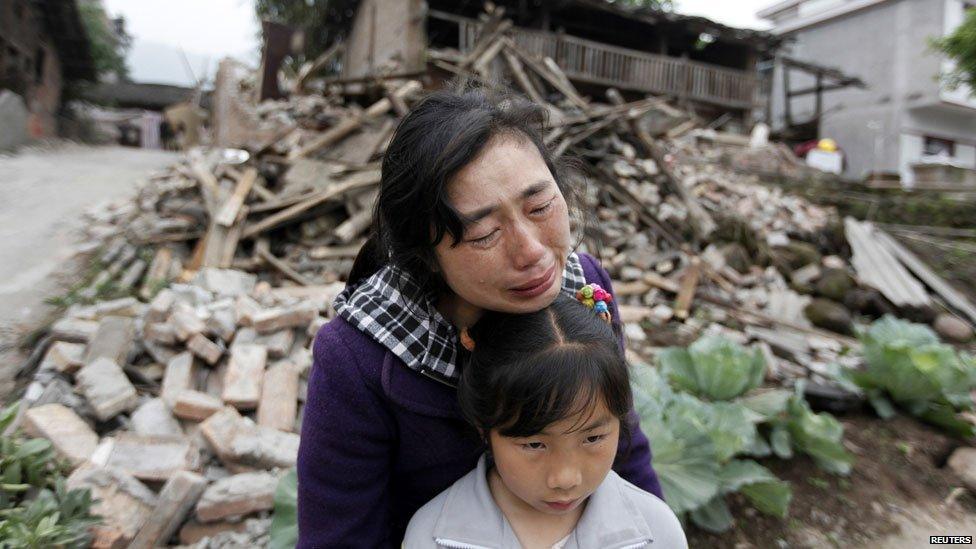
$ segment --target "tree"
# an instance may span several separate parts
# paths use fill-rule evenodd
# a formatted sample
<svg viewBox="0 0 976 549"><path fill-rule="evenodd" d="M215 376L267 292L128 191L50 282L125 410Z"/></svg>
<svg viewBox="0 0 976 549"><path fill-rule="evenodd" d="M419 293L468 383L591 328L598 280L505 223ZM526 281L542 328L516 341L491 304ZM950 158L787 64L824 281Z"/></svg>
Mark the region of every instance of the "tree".
<svg viewBox="0 0 976 549"><path fill-rule="evenodd" d="M109 18L100 2L86 2L78 4L82 24L88 36L92 58L99 78L111 75L121 80L127 79L129 72L125 60L128 49L131 44L131 37L124 31L124 19L113 20Z"/></svg>
<svg viewBox="0 0 976 549"><path fill-rule="evenodd" d="M955 63L955 68L946 75L946 80L952 88L961 85L967 85L976 95L976 8L969 8L963 23L952 33L942 38L933 41L934 47L950 58Z"/></svg>

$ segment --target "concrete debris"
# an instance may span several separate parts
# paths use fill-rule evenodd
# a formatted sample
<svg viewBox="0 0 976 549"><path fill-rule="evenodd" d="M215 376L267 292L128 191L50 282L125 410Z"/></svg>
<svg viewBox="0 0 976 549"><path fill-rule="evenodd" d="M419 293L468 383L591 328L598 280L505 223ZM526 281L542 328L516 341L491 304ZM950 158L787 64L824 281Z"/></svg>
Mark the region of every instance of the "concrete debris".
<svg viewBox="0 0 976 549"><path fill-rule="evenodd" d="M129 548L134 549L148 549L166 544L183 522L188 514L196 505L207 484L206 479L198 474L186 471L180 471L171 476L166 482L159 494L156 505L152 513L139 531Z"/></svg>
<svg viewBox="0 0 976 549"><path fill-rule="evenodd" d="M25 430L30 436L46 438L51 442L56 452L70 462L72 466L77 466L85 462L94 452L99 440L94 430L78 416L75 412L59 403L52 403L31 408L26 412L24 426Z"/></svg>
<svg viewBox="0 0 976 549"><path fill-rule="evenodd" d="M274 503L274 494L279 478L274 474L267 472L254 472L238 474L215 482L206 488L195 507L196 518L202 522L209 522L271 509Z"/></svg>
<svg viewBox="0 0 976 549"><path fill-rule="evenodd" d="M125 472L115 469L86 464L75 470L67 479L68 489L83 488L90 489L94 502L91 513L103 516L103 523L93 527L94 538L92 547L126 547L135 537L151 516L159 498L152 490L135 478Z"/></svg>
<svg viewBox="0 0 976 549"><path fill-rule="evenodd" d="M120 413L131 410L138 403L138 395L135 388L129 380L118 363L108 358L95 358L95 360L78 371L76 375L79 390L86 398L94 410L97 418L101 421L106 421Z"/></svg>

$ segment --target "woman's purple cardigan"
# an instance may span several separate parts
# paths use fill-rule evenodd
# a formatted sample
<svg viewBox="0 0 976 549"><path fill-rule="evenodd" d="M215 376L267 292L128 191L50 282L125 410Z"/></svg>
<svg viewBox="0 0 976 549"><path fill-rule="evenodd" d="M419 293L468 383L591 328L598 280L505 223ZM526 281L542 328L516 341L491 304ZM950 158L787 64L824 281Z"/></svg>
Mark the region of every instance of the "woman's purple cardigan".
<svg viewBox="0 0 976 549"><path fill-rule="evenodd" d="M368 547L399 547L410 517L424 504L474 468L485 446L461 417L454 388L412 370L372 338L338 317L319 330L314 345L314 362L308 382L308 395L304 410L298 464L299 548ZM659 481L651 466L649 441L636 424L636 415L632 412L633 425L629 453L622 438L614 468L624 479L663 499ZM609 275L590 255L579 254L587 281L610 289ZM618 318L615 304L611 313Z"/></svg>

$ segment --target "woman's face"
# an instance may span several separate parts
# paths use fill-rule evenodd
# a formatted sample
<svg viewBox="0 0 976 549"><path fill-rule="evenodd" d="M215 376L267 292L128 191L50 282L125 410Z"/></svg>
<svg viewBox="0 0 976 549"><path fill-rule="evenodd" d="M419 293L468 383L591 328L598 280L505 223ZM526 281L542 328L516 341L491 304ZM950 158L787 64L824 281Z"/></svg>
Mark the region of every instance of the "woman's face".
<svg viewBox="0 0 976 549"><path fill-rule="evenodd" d="M465 303L473 308L515 313L533 312L548 306L558 295L571 242L567 205L550 171L536 148L527 138L507 134L494 137L479 155L459 172L448 185L448 200L467 222L460 242L454 247L448 235L434 248L440 272L450 289Z"/></svg>

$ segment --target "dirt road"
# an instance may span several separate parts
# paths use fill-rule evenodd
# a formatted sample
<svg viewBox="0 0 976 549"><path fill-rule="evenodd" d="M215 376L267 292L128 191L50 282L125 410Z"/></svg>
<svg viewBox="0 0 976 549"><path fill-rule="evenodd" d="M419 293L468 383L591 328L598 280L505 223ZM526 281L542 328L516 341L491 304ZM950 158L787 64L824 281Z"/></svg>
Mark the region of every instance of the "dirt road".
<svg viewBox="0 0 976 549"><path fill-rule="evenodd" d="M60 294L73 277L72 249L77 240L83 212L101 203L121 199L134 194L138 182L156 170L174 162L179 156L175 153L116 147L91 147L67 145L53 149L29 149L15 155L0 156L0 401L4 400L12 385L11 379L23 358L12 348L17 338L41 324L51 310L43 300Z"/></svg>

